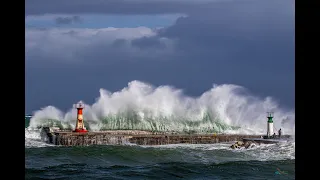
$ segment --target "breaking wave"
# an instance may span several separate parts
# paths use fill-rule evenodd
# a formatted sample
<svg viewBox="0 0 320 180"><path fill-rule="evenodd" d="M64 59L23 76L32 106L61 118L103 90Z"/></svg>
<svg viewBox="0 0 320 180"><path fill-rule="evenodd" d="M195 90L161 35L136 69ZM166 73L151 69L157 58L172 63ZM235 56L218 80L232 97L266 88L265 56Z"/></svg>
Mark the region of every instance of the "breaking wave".
<svg viewBox="0 0 320 180"><path fill-rule="evenodd" d="M280 107L270 96L263 99L249 95L246 89L240 86L230 84L218 85L214 85L213 88L207 91L200 96L195 98L184 95L183 91L170 86L163 86L155 87L149 84L138 81L133 81L128 83L128 87L123 88L121 91L111 92L100 88L100 96L94 104L90 105L85 104L84 115L85 126L92 131L105 130L117 130L121 129L158 131L163 132L192 132L203 133L210 132L227 133L258 134L265 133L267 120L265 112L274 111L274 125L276 129L282 128L284 134L289 134L294 135L295 131L295 115L294 110L287 110ZM37 111L35 111L30 121L29 128L35 128L43 126L59 126L63 129L70 129L75 127L76 115L76 109L72 108L68 112L64 113L54 106L49 106Z"/></svg>
<svg viewBox="0 0 320 180"><path fill-rule="evenodd" d="M49 144L44 142L41 138L40 134L40 130L36 130L25 128L25 147L31 148L34 147L40 147L53 146Z"/></svg>

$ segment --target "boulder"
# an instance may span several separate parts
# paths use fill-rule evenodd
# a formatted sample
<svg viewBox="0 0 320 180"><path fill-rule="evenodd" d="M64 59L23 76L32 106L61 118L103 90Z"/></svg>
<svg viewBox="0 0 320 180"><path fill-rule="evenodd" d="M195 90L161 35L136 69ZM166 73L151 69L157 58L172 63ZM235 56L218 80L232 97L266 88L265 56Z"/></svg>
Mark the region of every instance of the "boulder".
<svg viewBox="0 0 320 180"><path fill-rule="evenodd" d="M235 144L232 144L230 147L230 148L235 149Z"/></svg>
<svg viewBox="0 0 320 180"><path fill-rule="evenodd" d="M245 143L241 141L237 141L236 144L240 146L243 146L244 144Z"/></svg>
<svg viewBox="0 0 320 180"><path fill-rule="evenodd" d="M254 142L250 141L246 141L245 143L241 141L238 141L236 142L230 146L230 148L235 149L240 149L241 147L245 147L246 149L252 147L256 145Z"/></svg>
<svg viewBox="0 0 320 180"><path fill-rule="evenodd" d="M252 142L250 141L246 141L248 142L245 142L244 146L246 147L244 148L249 148Z"/></svg>
<svg viewBox="0 0 320 180"><path fill-rule="evenodd" d="M246 149L249 148L253 147L257 144L256 143L251 141L247 141L244 145L244 146Z"/></svg>
<svg viewBox="0 0 320 180"><path fill-rule="evenodd" d="M244 143L241 141L237 141L237 142L231 145L230 148L235 149L237 148L238 149L242 147L243 147Z"/></svg>

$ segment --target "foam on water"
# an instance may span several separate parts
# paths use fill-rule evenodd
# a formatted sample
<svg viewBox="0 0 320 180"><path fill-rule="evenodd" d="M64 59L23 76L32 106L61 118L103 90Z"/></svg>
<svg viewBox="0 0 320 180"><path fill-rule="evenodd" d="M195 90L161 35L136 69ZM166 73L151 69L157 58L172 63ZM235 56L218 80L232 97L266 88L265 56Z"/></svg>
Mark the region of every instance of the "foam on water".
<svg viewBox="0 0 320 180"><path fill-rule="evenodd" d="M174 144L170 145L148 146L141 146L147 148L152 148L184 150L191 156L195 156L204 163L221 163L231 161L248 161L252 160L265 161L278 160L295 159L295 142L291 141L285 143L275 144L268 144L254 145L249 148L232 149L230 147L232 143L203 144Z"/></svg>
<svg viewBox="0 0 320 180"><path fill-rule="evenodd" d="M49 144L48 144L42 141L41 138L40 134L40 130L35 130L27 128L25 128L25 148L37 147L41 147L54 146Z"/></svg>
<svg viewBox="0 0 320 180"><path fill-rule="evenodd" d="M158 131L168 131L223 132L231 134L239 133L246 134L258 134L265 133L266 129L266 112L270 111L274 111L274 125L276 129L282 128L284 134L295 134L295 124L294 110L288 110L279 106L270 96L263 99L249 95L245 88L233 84L216 85L211 89L207 91L197 98L189 97L183 94L183 91L170 86L165 86L153 87L152 85L138 81L133 81L120 91L112 92L100 88L100 96L93 105L86 105L84 112L85 123L91 130L114 129L132 129ZM35 112L30 122L30 127L58 124L62 128L74 128L76 116L76 109L72 108L69 112L64 113L54 106L49 106Z"/></svg>

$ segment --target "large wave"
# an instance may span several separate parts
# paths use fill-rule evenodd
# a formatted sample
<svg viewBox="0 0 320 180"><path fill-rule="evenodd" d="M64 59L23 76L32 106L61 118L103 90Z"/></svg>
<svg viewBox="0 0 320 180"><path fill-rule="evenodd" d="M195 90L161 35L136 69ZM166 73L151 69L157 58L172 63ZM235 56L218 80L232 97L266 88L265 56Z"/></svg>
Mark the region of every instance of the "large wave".
<svg viewBox="0 0 320 180"><path fill-rule="evenodd" d="M295 115L294 110L287 110L279 106L270 96L263 99L250 95L245 88L233 84L214 85L213 88L207 91L197 98L186 96L181 89L177 89L171 86L163 86L155 87L146 83L138 81L133 81L128 83L128 87L123 88L121 91L111 92L100 88L100 96L94 104L90 105L86 104L84 111L84 118L85 124L91 131L124 129L160 131L191 132L213 132L255 134L266 133L267 121L266 112L270 111L274 111L274 123L275 129L281 128L285 134L295 134ZM64 113L54 106L49 106L37 111L35 111L30 121L30 128L40 127L46 125L52 126L57 125L64 129L74 128L76 120L76 109L72 108L68 112Z"/></svg>

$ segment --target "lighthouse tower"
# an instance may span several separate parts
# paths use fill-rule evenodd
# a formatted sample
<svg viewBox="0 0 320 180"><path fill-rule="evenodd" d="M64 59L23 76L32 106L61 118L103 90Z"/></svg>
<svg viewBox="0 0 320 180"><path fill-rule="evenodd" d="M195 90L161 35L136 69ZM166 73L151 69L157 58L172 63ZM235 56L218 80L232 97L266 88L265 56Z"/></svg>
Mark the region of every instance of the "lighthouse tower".
<svg viewBox="0 0 320 180"><path fill-rule="evenodd" d="M268 138L272 136L273 136L273 112L267 112L267 119L268 117L267 126L267 136Z"/></svg>
<svg viewBox="0 0 320 180"><path fill-rule="evenodd" d="M77 119L76 126L74 132L88 132L84 126L83 115L84 104L81 102L78 103L73 106L77 109Z"/></svg>

